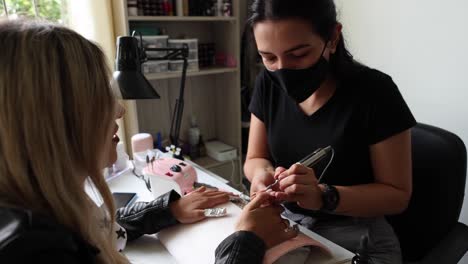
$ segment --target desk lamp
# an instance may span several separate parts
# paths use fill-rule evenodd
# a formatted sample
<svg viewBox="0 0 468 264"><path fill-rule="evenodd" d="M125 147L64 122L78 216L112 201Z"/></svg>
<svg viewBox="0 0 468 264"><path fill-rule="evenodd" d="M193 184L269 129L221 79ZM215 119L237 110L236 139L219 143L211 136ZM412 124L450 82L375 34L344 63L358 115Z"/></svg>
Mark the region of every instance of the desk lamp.
<svg viewBox="0 0 468 264"><path fill-rule="evenodd" d="M184 94L186 74L188 64L187 60L189 52L188 45L184 44L183 48L143 48L143 43L141 35L139 32L140 42L135 37L136 32L134 31L131 36L121 36L117 38L116 70L113 74L114 79L118 85L121 93L124 100L153 99L160 99L159 94L155 91L150 83L141 72L141 64L148 60L183 60L183 67L181 77L179 96L176 102L173 115L171 121L170 137L171 143L177 147L179 144L178 140L179 136L184 105ZM168 51L167 55L155 58L147 58L145 50L152 51Z"/></svg>

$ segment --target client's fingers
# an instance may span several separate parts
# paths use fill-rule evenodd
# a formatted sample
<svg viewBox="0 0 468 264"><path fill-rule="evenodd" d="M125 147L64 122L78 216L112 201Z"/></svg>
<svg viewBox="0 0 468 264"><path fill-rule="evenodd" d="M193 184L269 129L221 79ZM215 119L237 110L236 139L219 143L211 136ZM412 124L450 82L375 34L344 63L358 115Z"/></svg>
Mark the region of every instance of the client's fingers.
<svg viewBox="0 0 468 264"><path fill-rule="evenodd" d="M203 203L203 207L206 208L210 208L218 205L223 204L229 201L229 195L225 194L219 194L214 196L208 197L208 199Z"/></svg>
<svg viewBox="0 0 468 264"><path fill-rule="evenodd" d="M249 203L244 207L244 211L245 210L251 211L261 207L262 205L270 199L270 195L264 192L259 192L261 193L257 193L257 195L252 199L250 203Z"/></svg>
<svg viewBox="0 0 468 264"><path fill-rule="evenodd" d="M205 186L202 186L189 193L190 194L198 193L203 192L205 192L206 188Z"/></svg>

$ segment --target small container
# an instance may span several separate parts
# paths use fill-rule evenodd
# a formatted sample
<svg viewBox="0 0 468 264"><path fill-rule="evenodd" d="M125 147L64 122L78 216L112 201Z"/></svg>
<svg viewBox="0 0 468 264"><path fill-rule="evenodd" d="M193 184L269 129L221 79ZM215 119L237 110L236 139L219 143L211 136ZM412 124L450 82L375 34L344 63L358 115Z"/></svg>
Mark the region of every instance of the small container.
<svg viewBox="0 0 468 264"><path fill-rule="evenodd" d="M128 15L131 16L138 16L138 9L135 5L134 7L132 6L128 6Z"/></svg>
<svg viewBox="0 0 468 264"><path fill-rule="evenodd" d="M143 47L147 49L150 48L166 48L168 47L168 43L167 43L169 36L165 35L161 35L157 36L142 36L143 43ZM167 51L150 51L146 50L146 54L148 58L159 58L163 57L167 55Z"/></svg>
<svg viewBox="0 0 468 264"><path fill-rule="evenodd" d="M177 71L182 71L183 67L183 60L178 60L174 61L169 61L169 70L179 72ZM199 69L198 60L188 60L188 64L187 71L198 71Z"/></svg>
<svg viewBox="0 0 468 264"><path fill-rule="evenodd" d="M189 48L189 50L197 50L198 48L198 39L169 39L168 42L168 46L171 48L183 48L183 44L187 44Z"/></svg>
<svg viewBox="0 0 468 264"><path fill-rule="evenodd" d="M197 60L188 60L188 69L186 70L191 71L199 71L199 61Z"/></svg>
<svg viewBox="0 0 468 264"><path fill-rule="evenodd" d="M169 70L169 62L168 60L164 60L158 61L160 60L156 60L154 61L148 61L142 64L142 72L145 74L157 73L168 72Z"/></svg>
<svg viewBox="0 0 468 264"><path fill-rule="evenodd" d="M150 133L140 133L132 136L131 140L132 150L133 153L143 152L144 151L153 149L153 139Z"/></svg>
<svg viewBox="0 0 468 264"><path fill-rule="evenodd" d="M150 46L154 48L165 48L168 46L168 42L169 36L167 35L149 36L146 36L142 36L144 48Z"/></svg>
<svg viewBox="0 0 468 264"><path fill-rule="evenodd" d="M152 58L164 58L167 54L167 52L165 51L145 51L146 53L147 58L151 59Z"/></svg>
<svg viewBox="0 0 468 264"><path fill-rule="evenodd" d="M193 50L189 50L189 53L188 60L196 60L200 59L198 57L198 49L191 49Z"/></svg>
<svg viewBox="0 0 468 264"><path fill-rule="evenodd" d="M128 15L131 16L138 16L138 5L136 0L128 0L127 3Z"/></svg>

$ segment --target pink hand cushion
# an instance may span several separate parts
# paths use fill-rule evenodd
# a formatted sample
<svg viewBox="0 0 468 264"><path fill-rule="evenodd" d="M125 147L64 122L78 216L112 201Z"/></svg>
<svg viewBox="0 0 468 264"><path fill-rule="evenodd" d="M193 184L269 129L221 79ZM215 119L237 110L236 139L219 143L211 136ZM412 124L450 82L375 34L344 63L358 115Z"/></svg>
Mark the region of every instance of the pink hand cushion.
<svg viewBox="0 0 468 264"><path fill-rule="evenodd" d="M267 251L264 257L263 264L271 264L278 260L279 258L288 253L299 248L307 246L316 247L323 251L325 254L330 255L331 253L328 248L318 241L311 238L307 236L302 233L298 233L300 234L296 237L271 248Z"/></svg>

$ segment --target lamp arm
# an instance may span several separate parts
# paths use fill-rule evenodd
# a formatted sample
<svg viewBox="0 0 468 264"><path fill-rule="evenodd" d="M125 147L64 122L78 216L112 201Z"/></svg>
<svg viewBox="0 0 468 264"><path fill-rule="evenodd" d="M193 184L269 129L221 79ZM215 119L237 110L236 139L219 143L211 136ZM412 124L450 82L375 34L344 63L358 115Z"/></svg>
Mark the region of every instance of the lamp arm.
<svg viewBox="0 0 468 264"><path fill-rule="evenodd" d="M184 102L184 95L186 75L188 64L187 57L183 57L183 64L182 75L180 85L180 90L179 97L176 101L173 117L172 116L170 135L171 141L177 148L178 146L178 141L179 137L182 118L183 114Z"/></svg>
<svg viewBox="0 0 468 264"><path fill-rule="evenodd" d="M168 54L166 56L155 58L147 58L147 60L183 60L182 76L181 77L179 96L176 102L173 115L171 121L170 135L171 143L177 147L179 147L179 138L182 119L184 106L184 97L186 74L188 66L188 62L189 48L187 44L184 44L183 48L146 48L146 51L168 51Z"/></svg>
<svg viewBox="0 0 468 264"><path fill-rule="evenodd" d="M182 60L187 57L184 55L188 53L188 47L186 48L145 48L145 51L166 51L170 52L166 55L162 57L152 58L146 58L146 60Z"/></svg>

